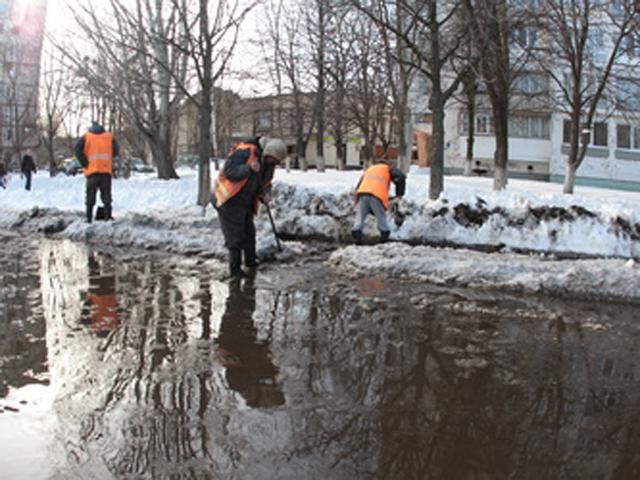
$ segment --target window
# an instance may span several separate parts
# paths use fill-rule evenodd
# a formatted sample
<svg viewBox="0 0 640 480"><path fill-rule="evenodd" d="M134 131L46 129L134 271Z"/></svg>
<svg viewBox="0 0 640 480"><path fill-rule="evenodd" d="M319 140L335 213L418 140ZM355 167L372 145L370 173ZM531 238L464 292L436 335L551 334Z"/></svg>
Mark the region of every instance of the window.
<svg viewBox="0 0 640 480"><path fill-rule="evenodd" d="M571 139L571 124L570 120L565 119L563 122L563 143L568 144L570 143Z"/></svg>
<svg viewBox="0 0 640 480"><path fill-rule="evenodd" d="M261 111L259 112L258 113L256 123L256 127L262 129L266 129L271 128L271 112L269 111Z"/></svg>
<svg viewBox="0 0 640 480"><path fill-rule="evenodd" d="M616 143L618 148L640 150L640 126L632 126L628 124L618 124L616 127L617 141Z"/></svg>
<svg viewBox="0 0 640 480"><path fill-rule="evenodd" d="M543 74L535 73L525 73L516 77L513 82L512 89L514 92L518 92L532 94L537 94L547 92L549 91L549 77Z"/></svg>
<svg viewBox="0 0 640 480"><path fill-rule="evenodd" d="M617 148L631 148L631 127L628 125L617 125L616 131L617 141Z"/></svg>
<svg viewBox="0 0 640 480"><path fill-rule="evenodd" d="M599 28L594 28L588 35L586 46L586 52L592 59L594 63L601 64L606 62L608 54L605 48L605 35L603 30Z"/></svg>
<svg viewBox="0 0 640 480"><path fill-rule="evenodd" d="M475 115L475 127L474 134L478 134L482 135L493 134L494 130L493 121L493 116L489 113L479 113ZM464 109L459 112L459 125L461 134L469 134L468 116L468 112Z"/></svg>
<svg viewBox="0 0 640 480"><path fill-rule="evenodd" d="M604 147L608 146L608 127L607 123L601 122L595 122L592 129L588 131L581 131L582 137L581 142L586 143L590 145ZM570 143L571 137L571 121L566 118L563 122L563 143Z"/></svg>
<svg viewBox="0 0 640 480"><path fill-rule="evenodd" d="M626 78L622 79L618 79L615 84L615 93L617 106L622 109L629 111L640 110L640 83L637 79Z"/></svg>
<svg viewBox="0 0 640 480"><path fill-rule="evenodd" d="M516 28L511 32L510 37L511 43L516 45L523 49L533 48L537 46L538 42L538 34L537 30L533 27L519 27L521 28Z"/></svg>
<svg viewBox="0 0 640 480"><path fill-rule="evenodd" d="M509 136L516 138L527 138L546 139L550 138L549 119L546 117L538 116L512 115L509 120Z"/></svg>
<svg viewBox="0 0 640 480"><path fill-rule="evenodd" d="M608 146L608 127L606 123L600 122L595 122L593 129L593 145L598 146Z"/></svg>
<svg viewBox="0 0 640 480"><path fill-rule="evenodd" d="M493 122L493 118L488 114L477 114L475 119L476 121L476 133L481 134L489 134L494 132Z"/></svg>

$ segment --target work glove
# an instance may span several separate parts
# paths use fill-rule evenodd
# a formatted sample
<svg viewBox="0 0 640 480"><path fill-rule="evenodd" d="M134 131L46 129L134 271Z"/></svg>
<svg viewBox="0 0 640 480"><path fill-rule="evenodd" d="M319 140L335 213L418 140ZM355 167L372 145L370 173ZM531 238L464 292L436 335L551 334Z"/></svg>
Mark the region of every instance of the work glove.
<svg viewBox="0 0 640 480"><path fill-rule="evenodd" d="M264 192L260 197L260 202L266 205L270 203L271 199L271 197L270 193Z"/></svg>
<svg viewBox="0 0 640 480"><path fill-rule="evenodd" d="M260 165L257 159L256 159L252 161L248 163L248 164L250 168L253 172L259 172L260 170Z"/></svg>

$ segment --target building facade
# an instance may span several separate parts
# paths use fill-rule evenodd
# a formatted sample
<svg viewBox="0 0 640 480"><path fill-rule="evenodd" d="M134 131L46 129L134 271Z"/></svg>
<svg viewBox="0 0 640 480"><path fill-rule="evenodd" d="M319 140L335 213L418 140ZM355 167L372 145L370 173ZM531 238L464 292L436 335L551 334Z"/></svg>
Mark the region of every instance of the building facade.
<svg viewBox="0 0 640 480"><path fill-rule="evenodd" d="M38 146L39 138L37 125L38 115L38 94L41 56L45 25L47 0L20 1L16 0L0 0L0 146L3 161L15 168L23 151Z"/></svg>

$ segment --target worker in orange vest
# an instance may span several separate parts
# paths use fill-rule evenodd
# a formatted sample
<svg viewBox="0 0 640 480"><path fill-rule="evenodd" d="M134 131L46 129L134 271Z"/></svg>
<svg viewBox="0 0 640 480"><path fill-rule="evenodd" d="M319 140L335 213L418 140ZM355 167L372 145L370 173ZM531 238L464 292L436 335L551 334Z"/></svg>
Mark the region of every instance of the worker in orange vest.
<svg viewBox="0 0 640 480"><path fill-rule="evenodd" d="M229 264L230 276L237 279L245 276L242 266L242 257L244 253L244 265L249 268L256 268L258 264L256 254L256 233L253 218L257 213L259 202L268 204L271 199L271 183L276 166L286 159L287 152L285 143L281 139L259 137L238 144L234 146L219 173L212 192L212 202L217 211L226 246L229 251Z"/></svg>
<svg viewBox="0 0 640 480"><path fill-rule="evenodd" d="M85 195L86 217L87 222L91 224L93 217L93 208L95 204L96 194L99 189L104 209L104 216L106 220L112 220L112 192L111 188L114 158L119 155L119 145L111 133L105 131L104 127L94 120L91 126L85 134L79 139L74 148L76 158L83 166L86 179L86 191Z"/></svg>
<svg viewBox="0 0 640 480"><path fill-rule="evenodd" d="M402 171L392 165L388 159L381 159L368 168L361 177L356 188L355 198L360 210L352 231L352 235L357 244L362 244L362 232L366 218L370 214L375 215L382 242L386 242L390 234L390 229L386 219L386 210L389 205L389 188L392 181L395 186L395 198L399 199L404 195L406 182L406 178Z"/></svg>

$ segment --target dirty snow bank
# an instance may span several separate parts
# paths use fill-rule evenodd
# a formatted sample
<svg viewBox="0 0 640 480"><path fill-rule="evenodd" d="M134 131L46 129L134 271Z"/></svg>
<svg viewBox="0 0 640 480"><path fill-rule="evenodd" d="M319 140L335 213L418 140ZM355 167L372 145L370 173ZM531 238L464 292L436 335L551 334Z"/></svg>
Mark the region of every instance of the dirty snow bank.
<svg viewBox="0 0 640 480"><path fill-rule="evenodd" d="M576 195L561 195L561 185L540 182L510 181L508 191L492 192L491 178L446 177L444 194L435 201L427 201L428 170L413 169L408 177L407 195L390 209L393 240L426 246L412 247L397 242L377 247L343 248L332 255L331 262L345 271L411 276L435 282L490 286L535 292L552 291L559 294L640 299L637 262L640 257L640 193L578 187ZM182 170L177 181L161 181L150 175L137 175L128 180L115 179L113 185L115 222L83 222L84 177L49 177L40 171L34 180L32 191L26 192L18 178L14 176L7 190L0 190L0 228L47 233L103 245L126 246L200 255L226 260L226 251L215 212L209 207L204 217L195 202L197 180L195 171ZM277 171L272 209L278 230L290 241L283 242L285 252L278 252L268 218L263 210L256 220L259 256L283 261L309 252L308 238L321 238L331 242L348 239L355 215L351 194L361 172L293 172ZM574 253L605 257L623 257L591 260L556 260L553 254ZM452 245L501 252L492 254L433 247ZM378 237L373 218L369 217L365 232L372 241ZM517 255L514 251L546 252L547 256Z"/></svg>
<svg viewBox="0 0 640 480"><path fill-rule="evenodd" d="M512 253L483 253L461 249L457 250L387 243L373 247L348 247L332 252L329 261L332 265L346 273L354 274L378 275L382 274L419 279L436 284L505 289L516 292L541 293L572 297L605 299L640 300L640 266L635 260L610 259L559 260L541 256L530 256Z"/></svg>

